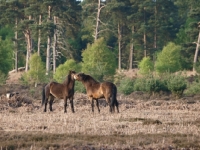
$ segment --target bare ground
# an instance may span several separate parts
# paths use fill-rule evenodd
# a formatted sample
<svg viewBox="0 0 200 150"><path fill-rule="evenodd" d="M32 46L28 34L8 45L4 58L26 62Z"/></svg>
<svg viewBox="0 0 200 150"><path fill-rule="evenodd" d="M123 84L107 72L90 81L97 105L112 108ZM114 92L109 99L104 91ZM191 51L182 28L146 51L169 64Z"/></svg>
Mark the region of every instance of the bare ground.
<svg viewBox="0 0 200 150"><path fill-rule="evenodd" d="M86 149L90 150L95 149L158 149L200 149L200 103L199 96L187 97L177 100L172 99L171 97L166 95L150 97L140 92L135 92L128 96L118 94L118 100L120 104L120 113L109 114L109 109L104 100L100 100L100 105L101 113L99 114L96 108L94 113L91 112L91 106L85 94L75 93L74 106L75 104L75 113L71 113L71 108L68 106L66 115L64 114L63 105L63 100L55 100L53 107L53 112L43 112L43 107L41 107L41 86L37 88L33 88L16 85L8 85L0 89L0 93L6 89L12 92L17 90L21 91L19 95L10 99L8 99L2 96L0 102L0 149L72 149L77 150L82 149Z"/></svg>

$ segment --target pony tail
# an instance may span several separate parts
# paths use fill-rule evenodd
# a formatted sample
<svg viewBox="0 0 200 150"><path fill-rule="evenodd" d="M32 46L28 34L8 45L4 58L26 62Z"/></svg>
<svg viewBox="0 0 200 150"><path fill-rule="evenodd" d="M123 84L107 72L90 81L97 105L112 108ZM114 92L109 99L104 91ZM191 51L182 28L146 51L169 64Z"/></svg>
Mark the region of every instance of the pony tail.
<svg viewBox="0 0 200 150"><path fill-rule="evenodd" d="M117 93L117 89L115 85L113 85L112 91L112 95L111 104L113 111L114 109L114 105L118 106L118 103L116 97Z"/></svg>
<svg viewBox="0 0 200 150"><path fill-rule="evenodd" d="M44 105L45 101L45 90L46 84L44 87L43 85L42 94L42 107Z"/></svg>
<svg viewBox="0 0 200 150"><path fill-rule="evenodd" d="M116 85L113 85L112 93L112 97L111 102L112 111L116 110L115 109L114 107L116 106L117 111L119 114L119 107L118 106L119 104L117 100L117 89Z"/></svg>

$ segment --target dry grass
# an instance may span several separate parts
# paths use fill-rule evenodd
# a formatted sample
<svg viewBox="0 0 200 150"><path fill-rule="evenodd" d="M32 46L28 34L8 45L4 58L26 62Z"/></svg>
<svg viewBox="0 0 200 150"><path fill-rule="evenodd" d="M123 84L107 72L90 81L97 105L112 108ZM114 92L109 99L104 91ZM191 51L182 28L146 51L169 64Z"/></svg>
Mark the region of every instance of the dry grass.
<svg viewBox="0 0 200 150"><path fill-rule="evenodd" d="M23 103L18 107L11 107L1 100L0 104L1 108L0 113L0 149L60 149L110 149L151 149L161 148L168 149L172 148L177 149L181 148L200 149L200 106L199 108L200 102L196 101L192 103L188 103L182 100L173 101L155 100L143 101L145 100L134 100L134 98L117 95L120 103L120 113L110 114L109 110L104 101L100 101L101 105L100 104L101 113L99 114L96 108L94 114L92 113L90 104L85 95L76 93L74 102L75 108L75 113L73 114L70 107L67 108L68 113L64 114L63 105L63 100L57 101L53 104L53 112L44 113L40 102L42 100L32 100L32 102L27 103Z"/></svg>

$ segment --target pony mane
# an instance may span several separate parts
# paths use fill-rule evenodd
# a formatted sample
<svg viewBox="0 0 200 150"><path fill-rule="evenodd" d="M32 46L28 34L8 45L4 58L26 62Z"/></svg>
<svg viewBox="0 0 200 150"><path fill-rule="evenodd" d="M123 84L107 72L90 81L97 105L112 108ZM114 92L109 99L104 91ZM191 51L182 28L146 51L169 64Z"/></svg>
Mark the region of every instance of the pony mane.
<svg viewBox="0 0 200 150"><path fill-rule="evenodd" d="M72 73L75 73L75 71L71 71L70 69L69 73L63 83L64 84L68 85L72 79L71 76Z"/></svg>
<svg viewBox="0 0 200 150"><path fill-rule="evenodd" d="M96 81L93 77L89 75L83 74L84 76L83 80L85 81L94 82L95 82L95 83L99 81Z"/></svg>

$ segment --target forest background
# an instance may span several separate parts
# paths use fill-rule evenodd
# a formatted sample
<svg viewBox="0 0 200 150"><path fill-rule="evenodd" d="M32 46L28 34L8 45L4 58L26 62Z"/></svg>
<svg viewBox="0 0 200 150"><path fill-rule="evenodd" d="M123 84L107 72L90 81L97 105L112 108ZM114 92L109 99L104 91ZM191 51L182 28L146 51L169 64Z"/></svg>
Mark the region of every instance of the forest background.
<svg viewBox="0 0 200 150"><path fill-rule="evenodd" d="M25 74L21 80L26 83L36 84L53 80L61 82L71 68L72 69L90 74L100 81L105 80L113 81L116 74L116 70L131 70L139 67L141 74L148 74L154 71L158 73L171 73L183 70L191 70L199 72L199 57L198 53L200 38L200 23L200 3L196 0L108 0L104 1L98 0L82 0L84 1L71 0L0 0L0 67L1 83L4 83L8 76L8 72L13 69L17 72L19 67L25 67Z"/></svg>

